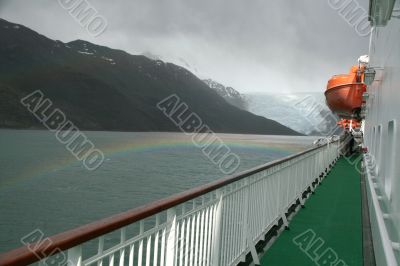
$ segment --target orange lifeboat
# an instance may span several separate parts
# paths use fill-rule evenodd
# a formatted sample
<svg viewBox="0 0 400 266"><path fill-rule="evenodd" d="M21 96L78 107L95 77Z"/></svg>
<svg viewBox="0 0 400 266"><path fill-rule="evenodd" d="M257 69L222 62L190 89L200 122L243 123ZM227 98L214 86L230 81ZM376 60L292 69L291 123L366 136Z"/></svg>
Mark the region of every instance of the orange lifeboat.
<svg viewBox="0 0 400 266"><path fill-rule="evenodd" d="M357 66L357 65L352 67L349 74L342 74L333 76L328 82L327 87L325 94L327 104L332 111L341 117L346 118L358 118L361 109L362 101L362 95L366 90L366 86L363 82L364 70L365 67L363 65Z"/></svg>

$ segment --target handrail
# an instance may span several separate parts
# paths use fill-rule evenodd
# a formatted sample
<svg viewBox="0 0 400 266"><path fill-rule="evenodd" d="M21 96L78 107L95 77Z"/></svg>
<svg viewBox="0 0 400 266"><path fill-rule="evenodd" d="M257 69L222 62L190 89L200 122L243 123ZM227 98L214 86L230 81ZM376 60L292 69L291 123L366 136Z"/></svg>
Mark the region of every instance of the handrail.
<svg viewBox="0 0 400 266"><path fill-rule="evenodd" d="M303 155L324 147L328 145L328 143L319 146L310 148L304 151L279 159L269 162L234 175L230 175L210 183L196 187L160 200L155 201L113 216L84 225L79 227L47 238L47 244L42 246L40 241L31 245L35 248L25 246L0 254L0 265L24 265L36 262L46 257L71 248L100 236L161 212L205 194L254 174ZM330 142L333 143L340 140Z"/></svg>

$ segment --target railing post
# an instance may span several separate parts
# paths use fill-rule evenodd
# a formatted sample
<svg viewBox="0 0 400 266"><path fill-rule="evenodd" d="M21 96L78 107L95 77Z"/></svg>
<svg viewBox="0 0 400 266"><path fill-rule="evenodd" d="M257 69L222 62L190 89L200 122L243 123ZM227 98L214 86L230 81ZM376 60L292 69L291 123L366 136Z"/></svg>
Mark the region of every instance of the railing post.
<svg viewBox="0 0 400 266"><path fill-rule="evenodd" d="M172 208L167 211L167 230L166 228L167 236L166 257L166 264L164 265L170 266L174 265L175 258L176 238L176 212L175 208Z"/></svg>
<svg viewBox="0 0 400 266"><path fill-rule="evenodd" d="M277 207L276 205L278 215L282 214L281 213L280 203L281 193L281 178L282 174L280 170L281 170L281 166L279 165L276 167L278 168L276 173L278 182L277 187L277 202L276 200Z"/></svg>
<svg viewBox="0 0 400 266"><path fill-rule="evenodd" d="M68 250L67 254L68 260L68 266L81 266L82 264L82 247L83 246L79 245Z"/></svg>
<svg viewBox="0 0 400 266"><path fill-rule="evenodd" d="M313 181L317 178L319 174L317 170L317 153L314 152L312 158L312 171L311 176L312 174L312 179ZM314 187L312 183L314 182L311 182L310 188L312 193L314 194Z"/></svg>
<svg viewBox="0 0 400 266"><path fill-rule="evenodd" d="M142 265L143 257L143 242L144 242L143 238L139 240L138 255L138 265ZM139 223L139 235L142 236L144 232L144 220L141 220Z"/></svg>
<svg viewBox="0 0 400 266"><path fill-rule="evenodd" d="M244 215L242 225L242 233L243 231L242 240L242 250L246 250L247 246L248 236L250 233L250 228L248 228L248 222L249 202L249 196L250 198L249 190L249 186L248 177L245 181L244 179L244 184L245 188L244 189L244 203L243 203L245 207L244 211ZM241 260L243 262L245 262L246 256L246 254L243 254ZM250 245L253 243L248 243L250 247Z"/></svg>
<svg viewBox="0 0 400 266"><path fill-rule="evenodd" d="M215 216L214 221L214 225L212 247L211 265L218 266L219 266L220 249L221 233L222 218L223 198L223 194L221 190L217 190L217 198L219 198L219 200L217 204L217 207Z"/></svg>
<svg viewBox="0 0 400 266"><path fill-rule="evenodd" d="M125 227L121 229L120 234L120 242L122 246L126 240L126 227ZM125 263L125 249L123 249L120 251L119 266L123 266L125 265L124 261Z"/></svg>
<svg viewBox="0 0 400 266"><path fill-rule="evenodd" d="M260 262L255 246L253 242L253 240L250 234L247 234L247 237L246 237L249 243L250 250L253 260L254 265L261 265Z"/></svg>
<svg viewBox="0 0 400 266"><path fill-rule="evenodd" d="M104 236L100 236L102 237L99 237L98 248L98 253L96 254L101 255L102 255L104 250ZM103 266L103 260L102 260L98 262L97 265L98 266Z"/></svg>
<svg viewBox="0 0 400 266"><path fill-rule="evenodd" d="M250 193L250 185L249 178L246 178L244 181L245 186L244 191L244 205L245 207L242 228L243 235L242 236L242 251L243 251L247 250L247 246L249 247L253 260L254 264L256 265L260 265L260 263L255 246L253 242L252 233L250 226L249 220L250 198L251 194ZM242 255L241 261L245 263L246 257L246 253Z"/></svg>

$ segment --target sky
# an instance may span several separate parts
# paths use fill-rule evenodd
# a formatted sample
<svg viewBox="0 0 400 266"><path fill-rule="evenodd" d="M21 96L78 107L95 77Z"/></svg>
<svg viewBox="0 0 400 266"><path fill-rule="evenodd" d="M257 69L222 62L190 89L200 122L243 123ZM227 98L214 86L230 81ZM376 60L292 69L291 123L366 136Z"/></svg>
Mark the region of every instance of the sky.
<svg viewBox="0 0 400 266"><path fill-rule="evenodd" d="M38 0L34 1L18 0L0 0L0 17L15 23L24 25L50 38L66 42L81 39L113 48L121 49L133 54L151 53L164 60L187 67L201 79L211 78L227 86L231 86L242 93L281 93L316 92L325 90L327 80L334 74L346 73L360 55L368 54L369 36L360 36L355 29L355 22L351 25L332 4L345 1L351 1L359 5L362 11L368 12L368 0L184 0L90 0L98 15L103 16L108 26L101 35L94 37L66 10L60 5L59 1L75 1L79 2L88 0Z"/></svg>

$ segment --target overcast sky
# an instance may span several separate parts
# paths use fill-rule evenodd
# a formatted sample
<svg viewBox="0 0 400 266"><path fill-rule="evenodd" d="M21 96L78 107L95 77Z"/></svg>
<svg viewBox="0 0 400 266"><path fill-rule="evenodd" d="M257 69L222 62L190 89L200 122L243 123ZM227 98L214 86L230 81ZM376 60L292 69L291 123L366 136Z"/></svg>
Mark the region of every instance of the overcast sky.
<svg viewBox="0 0 400 266"><path fill-rule="evenodd" d="M82 39L114 48L122 49L133 54L148 52L159 56L165 60L185 65L181 60L187 62L200 78L211 78L245 93L250 92L283 92L324 91L326 83L331 75L347 72L351 65L356 63L358 56L368 53L368 36L360 37L352 27L328 4L328 0L146 0L89 1L106 19L109 27L99 37L93 37L73 19L69 13L61 7L57 0L40 0L36 1L16 0L0 0L0 17L15 23L22 24L51 38L66 42L78 39ZM361 6L367 10L368 0L358 0Z"/></svg>

